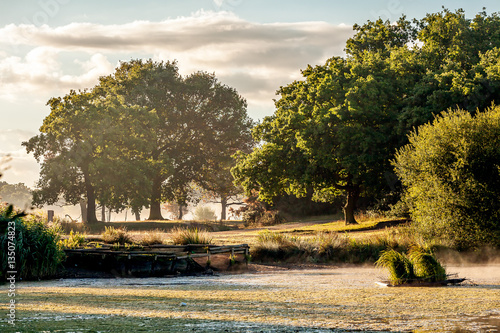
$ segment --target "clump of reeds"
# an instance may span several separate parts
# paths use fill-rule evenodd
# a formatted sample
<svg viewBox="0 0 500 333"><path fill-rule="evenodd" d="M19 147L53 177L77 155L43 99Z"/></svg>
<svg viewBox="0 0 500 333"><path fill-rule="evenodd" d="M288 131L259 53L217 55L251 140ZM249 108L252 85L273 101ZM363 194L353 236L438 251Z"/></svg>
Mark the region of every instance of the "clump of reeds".
<svg viewBox="0 0 500 333"><path fill-rule="evenodd" d="M146 246L159 244L163 244L163 239L162 234L163 230L157 229L153 230L151 230L146 232L142 234L142 238L140 242L142 245Z"/></svg>
<svg viewBox="0 0 500 333"><path fill-rule="evenodd" d="M397 285L407 283L415 280L416 276L414 270L413 265L409 258L403 253L391 249L382 252L380 258L376 261L376 265L387 269L389 274L389 280L393 285Z"/></svg>
<svg viewBox="0 0 500 333"><path fill-rule="evenodd" d="M409 252L409 258L413 264L415 273L417 277L422 280L427 282L431 282L442 281L446 279L446 273L445 269L438 261L434 255L429 249L418 247L412 247Z"/></svg>
<svg viewBox="0 0 500 333"><path fill-rule="evenodd" d="M118 243L121 244L132 243L132 239L127 230L125 227L118 228L110 227L105 227L105 230L102 235L102 238L105 243L112 244Z"/></svg>
<svg viewBox="0 0 500 333"><path fill-rule="evenodd" d="M392 285L398 285L413 282L431 282L442 281L446 279L446 273L444 268L438 261L430 249L415 246L410 249L408 255L391 249L382 252L380 258L376 261L376 265L387 269L389 274L389 280Z"/></svg>
<svg viewBox="0 0 500 333"><path fill-rule="evenodd" d="M196 228L184 228L178 227L173 229L172 230L170 236L174 244L178 245L199 244L212 244L212 238L209 233L203 230Z"/></svg>

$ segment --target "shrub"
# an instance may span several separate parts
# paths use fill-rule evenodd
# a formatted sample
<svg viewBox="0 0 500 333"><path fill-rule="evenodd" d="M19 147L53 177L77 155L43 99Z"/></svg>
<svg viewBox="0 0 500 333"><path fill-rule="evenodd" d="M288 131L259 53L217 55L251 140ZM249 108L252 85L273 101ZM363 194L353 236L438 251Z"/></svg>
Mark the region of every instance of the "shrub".
<svg viewBox="0 0 500 333"><path fill-rule="evenodd" d="M431 123L421 126L409 136L409 144L400 149L393 164L397 173L405 187L405 200L408 205L410 213L420 235L428 241L434 239L443 240L458 249L475 248L484 245L500 246L500 151L500 107L494 107L473 117L466 111L445 112Z"/></svg>
<svg viewBox="0 0 500 333"><path fill-rule="evenodd" d="M13 252L9 246L9 242L13 242L13 236L15 243L15 269L18 272L17 279L38 279L47 278L55 275L64 257L64 253L58 244L59 238L59 233L57 227L49 227L44 223L47 221L33 215L23 216L23 214L16 214L11 208L4 208L0 210L0 221L3 223L13 222L15 227L15 233L8 229L0 234L0 245L2 250L0 253L1 272L5 272L13 269L8 266L9 262L9 252Z"/></svg>
<svg viewBox="0 0 500 333"><path fill-rule="evenodd" d="M205 206L197 206L195 210L194 215L195 220L204 221L215 221L217 218L213 209L210 208Z"/></svg>
<svg viewBox="0 0 500 333"><path fill-rule="evenodd" d="M118 243L121 244L132 243L132 240L125 227L119 228L117 229L113 227L105 227L105 230L103 234L102 233L102 238L105 243L112 244Z"/></svg>
<svg viewBox="0 0 500 333"><path fill-rule="evenodd" d="M253 225L260 226L267 226L279 224L284 223L285 219L283 215L277 210L271 210L268 204L257 200L257 196L251 196L243 200L247 205L239 208L240 209L234 210L230 209L230 212L237 216L241 216L245 226L249 226Z"/></svg>
<svg viewBox="0 0 500 333"><path fill-rule="evenodd" d="M71 230L68 238L60 240L59 243L61 247L70 249L79 247L85 244L85 235L81 233Z"/></svg>
<svg viewBox="0 0 500 333"><path fill-rule="evenodd" d="M172 229L171 234L172 241L177 245L200 244L212 244L212 239L206 231L196 228L182 228L179 227Z"/></svg>

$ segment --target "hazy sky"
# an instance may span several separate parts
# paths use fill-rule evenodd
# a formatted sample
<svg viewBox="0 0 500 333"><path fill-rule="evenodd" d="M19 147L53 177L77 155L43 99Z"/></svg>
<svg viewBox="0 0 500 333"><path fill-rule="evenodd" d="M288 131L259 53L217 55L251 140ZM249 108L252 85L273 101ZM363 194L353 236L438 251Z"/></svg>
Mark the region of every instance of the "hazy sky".
<svg viewBox="0 0 500 333"><path fill-rule="evenodd" d="M278 88L300 78L300 69L322 63L331 56L342 55L345 42L352 34L352 25L381 17L392 21L404 14L409 18L421 18L427 13L440 11L442 5L452 10L463 7L470 18L486 7L488 14L500 10L500 1L494 0L477 2L465 1L368 0L358 1L343 1L312 0L307 1L239 0L119 0L66 0L12 1L0 0L0 156L8 154L12 157L2 179L11 183L23 182L32 187L38 178L38 166L33 157L27 155L20 143L35 135L50 110L45 104L50 97L63 96L71 89L91 88L97 83L98 76L111 74L120 60L125 61L136 58L152 58L156 60L177 60L182 75L199 70L214 72L221 82L234 87L248 102L248 112L251 117L260 119L273 113L273 99Z"/></svg>

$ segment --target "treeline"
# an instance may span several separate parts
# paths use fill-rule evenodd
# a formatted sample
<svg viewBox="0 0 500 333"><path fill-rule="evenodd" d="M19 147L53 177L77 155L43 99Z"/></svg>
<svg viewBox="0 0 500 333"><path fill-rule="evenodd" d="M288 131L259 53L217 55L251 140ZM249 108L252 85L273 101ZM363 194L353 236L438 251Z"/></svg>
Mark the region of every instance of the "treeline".
<svg viewBox="0 0 500 333"><path fill-rule="evenodd" d="M303 79L280 88L275 113L254 128L254 140L263 143L249 154L239 152L233 174L249 195L258 191L260 200L271 202L282 193L291 193L297 196L311 195L317 201L334 202L339 196L345 198L344 210L346 224L356 223L354 212L360 198L373 202L386 200L397 191L398 185L391 163L395 164L405 187L403 196L413 218L430 237L449 237L455 246L464 247L480 243L500 244L499 235L500 196L494 185L498 188L500 147L495 135L499 134L497 126L498 110L488 111L488 115L460 125L452 125L458 116L450 112L440 123L441 129L429 141L446 140L446 144L426 143L424 149L413 146L402 147L408 143L408 134L448 109L460 109L470 115L477 115L500 99L500 18L498 14L479 13L472 19L467 19L463 10L454 11L444 10L410 22L404 16L395 23L379 20L354 27L356 34L346 42L346 57L333 57L324 64L302 70ZM411 137L411 145L426 141L415 138L430 132L419 128ZM475 122L483 125L483 137ZM489 148L479 150L477 141Z"/></svg>
<svg viewBox="0 0 500 333"><path fill-rule="evenodd" d="M6 202L13 205L17 207L25 208L30 206L32 201L32 197L31 190L23 183L14 184L10 184L4 181L0 181L0 202Z"/></svg>
<svg viewBox="0 0 500 333"><path fill-rule="evenodd" d="M130 207L136 212L145 207L150 207L150 219L161 219L160 203L170 201L184 207L192 198L191 183L222 199L223 208L229 197L238 191L233 182L242 186L249 197L257 195L261 202L271 203L284 194L332 203L343 197L346 224L356 223L355 210L360 201L395 203L400 197L425 237L447 237L457 248L487 243L499 245L500 198L498 191L500 145L497 126L498 108L489 109L500 97L500 16L481 12L470 20L462 10L444 10L412 21L402 17L395 24L381 19L354 26L355 35L346 42L346 57L332 57L324 64L302 70L303 79L279 88L275 113L256 125L247 117L245 100L233 89L218 82L214 75L201 72L184 77L179 75L176 63L135 60L121 63L114 74L100 78L98 85L90 90L70 93L62 98L52 98L48 103L52 110L40 129L41 134L23 144L42 164L40 179L33 196L35 204L54 203L62 196L67 202L76 204L83 198L87 200L88 221L95 221L95 201L117 210ZM436 118L432 126L437 132L421 127Z"/></svg>
<svg viewBox="0 0 500 333"><path fill-rule="evenodd" d="M179 75L176 63L134 60L127 62L122 62L113 74L99 79L99 84L90 90L72 91L64 97L52 98L48 102L52 112L44 119L39 135L22 144L41 164L41 172L37 187L33 192L34 205L54 204L62 197L66 203L77 204L83 200L86 207L86 222L96 222L96 201L109 208L118 211L130 207L136 214L144 207L150 207L149 220L162 219L161 204L167 201L178 204L181 212L191 199L193 184L220 199L223 205L239 191L233 184L229 170L233 163L231 156L237 151L249 151L253 145L250 133L253 123L246 113L246 102L234 89L220 83L214 75L202 72L183 77Z"/></svg>

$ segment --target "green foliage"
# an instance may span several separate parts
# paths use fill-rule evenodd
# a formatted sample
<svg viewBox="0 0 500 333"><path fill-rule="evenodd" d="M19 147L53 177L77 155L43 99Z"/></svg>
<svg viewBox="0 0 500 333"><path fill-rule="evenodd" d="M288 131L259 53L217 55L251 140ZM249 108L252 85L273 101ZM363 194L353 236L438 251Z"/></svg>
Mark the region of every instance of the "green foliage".
<svg viewBox="0 0 500 333"><path fill-rule="evenodd" d="M410 209L410 213L419 233L428 241L441 238L460 250L489 244L496 246L500 246L500 107L493 107L472 117L467 111L449 111L438 117L431 123L420 127L409 136L410 143L398 151L394 164L397 173L406 188L405 199Z"/></svg>
<svg viewBox="0 0 500 333"><path fill-rule="evenodd" d="M194 218L195 220L204 221L213 221L217 219L217 217L215 214L214 210L209 207L203 206L197 206L194 213Z"/></svg>
<svg viewBox="0 0 500 333"><path fill-rule="evenodd" d="M112 244L128 244L132 243L132 239L130 235L128 233L126 228L125 227L119 228L109 227L105 227L105 230L102 235L102 238L105 243Z"/></svg>
<svg viewBox="0 0 500 333"><path fill-rule="evenodd" d="M406 143L406 136L414 127L425 123L444 110L458 105L471 112L485 108L500 95L498 51L500 47L500 16L480 13L473 19L466 19L463 11L450 12L444 9L411 24L403 17L394 25L390 22L377 21L355 26L356 33L346 44L347 58L333 57L321 66L309 67L302 71L303 79L280 88L275 114L266 118L254 130L254 139L261 144L249 154L242 153L236 154L237 166L231 170L237 182L242 185L248 195L255 190L259 191L259 199L271 202L283 192L303 197L311 189L315 199L333 202L337 196L346 196L345 215L347 223L355 223L354 210L359 196L365 196L373 201L394 190L394 184L386 181L394 151Z"/></svg>
<svg viewBox="0 0 500 333"><path fill-rule="evenodd" d="M206 231L196 228L179 228L181 227L172 229L171 234L171 238L174 244L178 245L201 244L212 244L212 238Z"/></svg>
<svg viewBox="0 0 500 333"><path fill-rule="evenodd" d="M59 238L59 234L57 228L51 227L47 227L44 220L39 217L31 215L25 216L22 214L13 212L11 208L3 208L0 212L0 221L6 221L13 222L15 227L14 236L10 228L0 234L0 246L2 250L0 253L0 271L5 272L9 270L8 265L9 252L13 252L9 247L10 243L15 243L15 269L18 273L16 278L21 279L41 279L50 277L55 275L64 257L64 253L58 244Z"/></svg>
<svg viewBox="0 0 500 333"><path fill-rule="evenodd" d="M76 92L72 91L64 97L52 98L47 102L52 111L45 119L38 135L23 143L28 153L32 153L41 165L41 174L33 197L35 205L52 204L61 198L74 205L86 199L88 222L96 222L96 200L108 208L118 211L131 207L136 213L146 206L150 206L150 219L162 219L160 206L162 202L169 201L184 206L193 198L188 184L195 182L208 188L208 184L218 184L210 189L226 199L234 187L228 175L232 161L230 156L238 150L247 150L252 143L250 132L253 123L246 113L246 102L234 89L220 83L213 74L198 72L182 78L175 62L162 62L131 60L120 65L112 75L101 77L97 86L90 90Z"/></svg>
<svg viewBox="0 0 500 333"><path fill-rule="evenodd" d="M62 248L73 249L71 248L76 248L81 246L86 243L85 235L79 232L75 232L71 230L69 235L67 238L59 240L59 244Z"/></svg>

